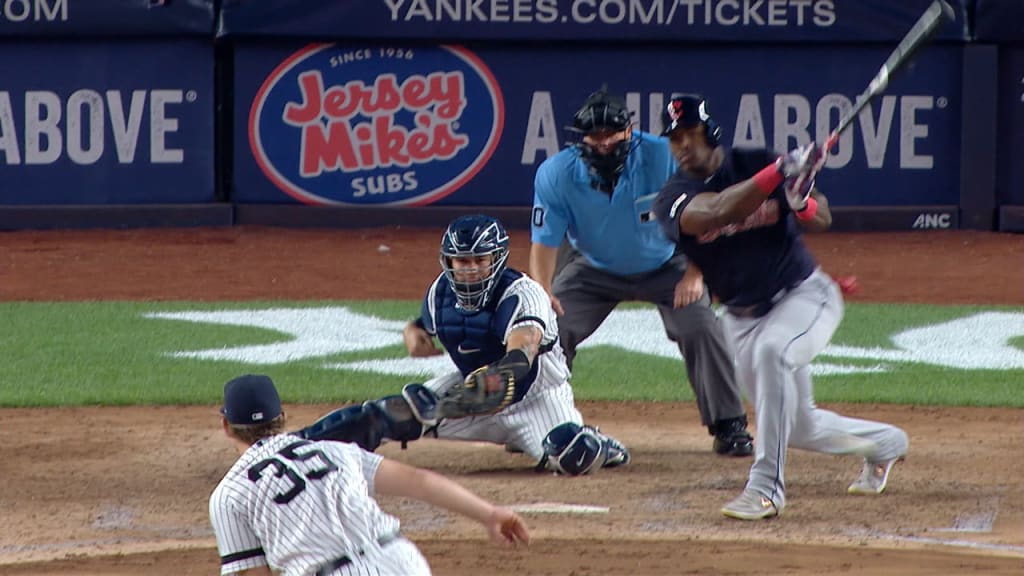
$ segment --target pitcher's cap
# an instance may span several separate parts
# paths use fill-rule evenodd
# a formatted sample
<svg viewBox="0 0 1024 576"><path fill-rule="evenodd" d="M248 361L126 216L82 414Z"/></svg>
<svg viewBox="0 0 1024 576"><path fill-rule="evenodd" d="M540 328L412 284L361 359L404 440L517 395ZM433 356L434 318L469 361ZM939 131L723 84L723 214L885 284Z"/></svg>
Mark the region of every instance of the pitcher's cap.
<svg viewBox="0 0 1024 576"><path fill-rule="evenodd" d="M278 392L270 377L263 375L256 375L248 374L232 379L225 384L224 391L224 404L221 411L231 424L245 425L260 424L271 420L282 414L282 407Z"/></svg>

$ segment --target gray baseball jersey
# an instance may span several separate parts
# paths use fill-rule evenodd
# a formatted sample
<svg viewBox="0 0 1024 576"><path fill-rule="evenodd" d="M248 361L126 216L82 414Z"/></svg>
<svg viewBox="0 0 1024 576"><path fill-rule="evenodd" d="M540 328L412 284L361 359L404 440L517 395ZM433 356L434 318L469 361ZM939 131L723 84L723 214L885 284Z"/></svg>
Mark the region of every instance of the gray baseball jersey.
<svg viewBox="0 0 1024 576"><path fill-rule="evenodd" d="M539 460L543 455L542 440L551 429L565 422L583 423L582 415L575 406L573 392L569 382L570 373L562 350L558 343L558 328L556 316L545 291L537 282L521 274L498 296L496 320L490 323L490 332L485 338L497 340L504 346L512 330L530 325L542 331L541 350L546 350L535 359L537 374L524 397L496 414L445 420L439 426L437 432L440 438L498 443L520 450ZM448 281L442 274L432 285L425 299L424 323L431 334L436 333L441 313L437 308L436 291ZM460 370L427 381L424 385L440 394L465 378ZM448 350L449 355L469 355L474 352L460 345Z"/></svg>
<svg viewBox="0 0 1024 576"><path fill-rule="evenodd" d="M323 566L345 555L351 562L331 574L430 574L426 561L412 543L400 538L388 540L398 534L399 520L381 510L373 497L374 477L383 458L351 444L305 440L287 433L262 440L250 447L231 468L211 495L209 509L221 559L221 574L225 575L265 565L285 575L312 575Z"/></svg>

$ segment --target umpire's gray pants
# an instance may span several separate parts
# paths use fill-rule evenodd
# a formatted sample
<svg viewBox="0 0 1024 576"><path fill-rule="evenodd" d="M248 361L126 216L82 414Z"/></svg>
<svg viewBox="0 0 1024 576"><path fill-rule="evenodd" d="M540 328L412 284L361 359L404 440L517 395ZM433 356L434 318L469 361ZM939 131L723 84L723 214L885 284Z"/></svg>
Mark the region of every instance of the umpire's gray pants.
<svg viewBox="0 0 1024 576"><path fill-rule="evenodd" d="M674 289L685 271L687 260L679 254L659 269L641 274L620 276L595 268L579 252L560 253L560 265L553 281L552 291L562 304L564 315L558 318L559 338L571 369L577 346L592 334L621 301L645 301L656 305L669 339L676 342L684 359L688 378L695 395L703 424L708 427L720 420L745 415L735 375L733 357L725 340L720 322L710 308L710 300L706 290L701 300L679 309L673 308Z"/></svg>

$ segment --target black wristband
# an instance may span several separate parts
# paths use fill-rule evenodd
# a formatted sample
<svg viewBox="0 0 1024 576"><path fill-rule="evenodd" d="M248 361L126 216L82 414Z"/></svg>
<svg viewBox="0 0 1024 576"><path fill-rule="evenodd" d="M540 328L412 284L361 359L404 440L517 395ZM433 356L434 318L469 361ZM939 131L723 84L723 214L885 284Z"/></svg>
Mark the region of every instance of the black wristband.
<svg viewBox="0 0 1024 576"><path fill-rule="evenodd" d="M529 374L531 369L531 365L528 357L524 351L520 349L516 349L507 353L497 364L498 367L510 369L517 381L524 380Z"/></svg>
<svg viewBox="0 0 1024 576"><path fill-rule="evenodd" d="M414 325L423 330L426 330L426 327L423 321L422 317L417 317L413 322Z"/></svg>

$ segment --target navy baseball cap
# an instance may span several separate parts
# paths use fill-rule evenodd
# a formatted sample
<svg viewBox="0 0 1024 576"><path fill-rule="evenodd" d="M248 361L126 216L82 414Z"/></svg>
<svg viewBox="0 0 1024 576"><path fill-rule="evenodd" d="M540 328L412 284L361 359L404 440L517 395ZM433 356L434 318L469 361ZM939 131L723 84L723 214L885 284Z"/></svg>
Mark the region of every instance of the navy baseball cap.
<svg viewBox="0 0 1024 576"><path fill-rule="evenodd" d="M278 392L270 377L263 375L255 375L249 374L232 379L225 384L224 391L224 404L221 411L230 424L246 425L259 424L270 421L282 413L282 407Z"/></svg>
<svg viewBox="0 0 1024 576"><path fill-rule="evenodd" d="M663 114L663 127L662 136L667 136L679 127L689 128L705 122L709 116L706 110L705 98L698 94L677 94L672 95Z"/></svg>

